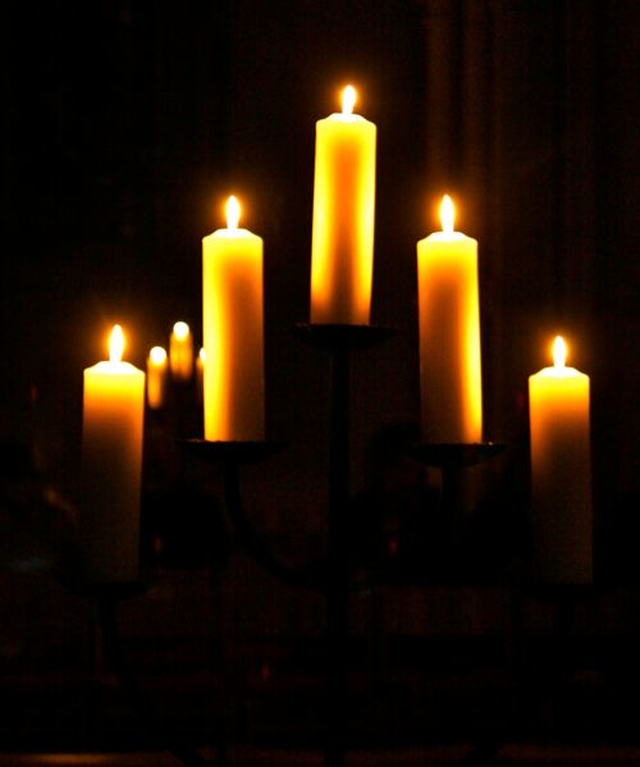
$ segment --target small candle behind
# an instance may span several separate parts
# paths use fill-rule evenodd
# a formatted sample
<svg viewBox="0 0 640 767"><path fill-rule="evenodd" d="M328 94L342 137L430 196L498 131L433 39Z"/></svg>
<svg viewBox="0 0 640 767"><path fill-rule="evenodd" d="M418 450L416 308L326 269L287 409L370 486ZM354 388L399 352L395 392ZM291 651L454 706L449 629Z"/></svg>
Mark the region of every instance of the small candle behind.
<svg viewBox="0 0 640 767"><path fill-rule="evenodd" d="M188 381L193 376L193 341L191 331L189 325L183 321L179 321L174 324L170 337L170 347L169 354L171 374L174 379L180 381Z"/></svg>
<svg viewBox="0 0 640 767"><path fill-rule="evenodd" d="M201 347L198 355L196 359L197 393L197 397L198 405L202 406L204 402L204 372L205 356L206 356L204 347Z"/></svg>
<svg viewBox="0 0 640 767"><path fill-rule="evenodd" d="M152 409L159 409L166 405L166 393L167 379L168 357L165 348L160 346L155 346L150 350L147 362L147 404Z"/></svg>

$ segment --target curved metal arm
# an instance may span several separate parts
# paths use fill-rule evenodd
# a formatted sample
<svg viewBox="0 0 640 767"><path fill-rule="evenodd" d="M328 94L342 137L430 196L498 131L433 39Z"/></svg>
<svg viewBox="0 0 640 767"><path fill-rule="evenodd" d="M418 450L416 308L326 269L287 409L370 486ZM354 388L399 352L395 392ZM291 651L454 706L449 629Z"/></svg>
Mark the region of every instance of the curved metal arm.
<svg viewBox="0 0 640 767"><path fill-rule="evenodd" d="M257 532L250 523L245 513L240 486L238 464L234 463L225 463L223 471L225 501L230 520L242 543L252 558L261 566L273 575L291 585L313 591L324 592L326 588L326 574L323 567L303 569L295 567L279 560L270 549L264 537Z"/></svg>

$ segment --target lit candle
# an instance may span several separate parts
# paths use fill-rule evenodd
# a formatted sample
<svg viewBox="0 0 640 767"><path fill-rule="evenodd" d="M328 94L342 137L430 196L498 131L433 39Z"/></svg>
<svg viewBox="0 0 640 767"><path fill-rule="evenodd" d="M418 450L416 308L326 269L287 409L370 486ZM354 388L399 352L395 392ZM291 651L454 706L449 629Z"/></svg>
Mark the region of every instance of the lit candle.
<svg viewBox="0 0 640 767"><path fill-rule="evenodd" d="M198 404L202 405L204 401L204 372L205 352L204 348L200 348L199 353L196 359L197 393Z"/></svg>
<svg viewBox="0 0 640 767"><path fill-rule="evenodd" d="M79 525L84 577L89 583L135 582L139 574L139 530L145 381L145 374L129 363L122 361L124 341L121 327L117 324L113 329L110 342L110 358L84 370L82 449L82 496Z"/></svg>
<svg viewBox="0 0 640 767"><path fill-rule="evenodd" d="M182 321L179 321L174 324L170 337L170 348L169 353L171 373L174 379L185 381L191 378L193 371L193 341L190 329L188 324Z"/></svg>
<svg viewBox="0 0 640 767"><path fill-rule="evenodd" d="M164 406L166 394L167 374L168 359L166 349L160 346L154 346L150 351L147 360L147 376L146 380L147 396L147 404L152 409L158 409Z"/></svg>
<svg viewBox="0 0 640 767"><path fill-rule="evenodd" d="M482 390L477 241L459 232L454 231L454 211L451 198L445 194L440 210L442 231L433 233L417 242L421 403L421 419L423 440L430 443L476 443L482 441Z"/></svg>
<svg viewBox="0 0 640 767"><path fill-rule="evenodd" d="M376 166L376 125L353 112L356 91L349 85L343 93L342 112L333 114L316 122L316 134L312 234L311 297L311 322L319 324L369 324L370 318L373 260Z"/></svg>
<svg viewBox="0 0 640 767"><path fill-rule="evenodd" d="M590 427L590 381L587 375L565 365L566 344L559 335L554 341L553 352L554 364L529 377L533 566L535 579L558 583L589 583L593 578Z"/></svg>
<svg viewBox="0 0 640 767"><path fill-rule="evenodd" d="M227 228L217 230L203 238L203 337L206 363L204 367L204 407L205 439L211 441L260 441L264 439L263 264L263 240L248 230L238 227L240 210L238 200L232 196L227 203Z"/></svg>

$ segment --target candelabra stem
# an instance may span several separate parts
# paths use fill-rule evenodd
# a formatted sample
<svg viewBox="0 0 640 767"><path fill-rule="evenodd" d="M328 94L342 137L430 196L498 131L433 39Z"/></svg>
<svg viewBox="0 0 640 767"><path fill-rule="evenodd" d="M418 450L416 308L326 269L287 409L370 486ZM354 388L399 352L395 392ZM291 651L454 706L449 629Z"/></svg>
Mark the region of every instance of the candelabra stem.
<svg viewBox="0 0 640 767"><path fill-rule="evenodd" d="M344 763L345 727L348 712L347 695L347 654L349 583L348 520L349 488L350 352L346 345L336 344L332 350L331 363L331 403L329 449L329 506L327 520L327 537L328 567L326 587L326 610L328 654L327 685L327 737L325 760L326 767L339 767Z"/></svg>

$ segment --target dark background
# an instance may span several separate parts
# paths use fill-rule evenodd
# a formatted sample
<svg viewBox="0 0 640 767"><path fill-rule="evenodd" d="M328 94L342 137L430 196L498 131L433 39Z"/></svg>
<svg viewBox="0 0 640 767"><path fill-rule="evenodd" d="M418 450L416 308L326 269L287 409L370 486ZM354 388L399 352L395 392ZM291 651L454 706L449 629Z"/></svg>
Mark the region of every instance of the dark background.
<svg viewBox="0 0 640 767"><path fill-rule="evenodd" d="M126 357L142 368L150 345L167 344L172 323L186 319L200 344L201 238L221 225L221 202L233 191L244 203L243 223L265 240L267 420L270 436L292 442L295 448L273 464L266 479L277 491L273 525L321 527L327 390L326 359L290 334L292 324L308 320L314 122L337 108L338 91L349 81L360 89L359 111L378 125L377 216L372 320L398 329L395 338L354 362L354 486L363 483L362 449L380 425L417 418L418 386L415 242L439 226L434 209L445 190L459 200L459 229L479 239L486 439L508 442L514 462L526 455L526 378L548 363L548 341L563 332L573 352L568 361L591 376L596 544L602 567L634 569L639 491L640 261L638 250L638 5L634 0L586 1L301 0L192 3L19 3L11 0L3 13L2 34L2 385L0 435L30 447L40 468L69 498L75 496L81 424L82 369L105 357L104 338L113 322L122 322L131 342Z"/></svg>

